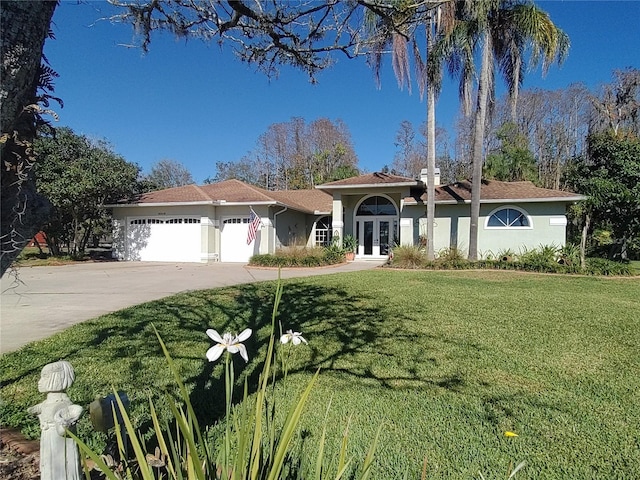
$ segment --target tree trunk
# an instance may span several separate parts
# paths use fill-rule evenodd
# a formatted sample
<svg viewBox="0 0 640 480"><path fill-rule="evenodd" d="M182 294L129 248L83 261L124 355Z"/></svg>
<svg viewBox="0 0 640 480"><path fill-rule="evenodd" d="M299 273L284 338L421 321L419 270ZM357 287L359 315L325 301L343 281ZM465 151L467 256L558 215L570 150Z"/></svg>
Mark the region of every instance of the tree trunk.
<svg viewBox="0 0 640 480"><path fill-rule="evenodd" d="M621 243L621 249L620 256L622 261L628 261L628 240L626 235L625 234L622 238Z"/></svg>
<svg viewBox="0 0 640 480"><path fill-rule="evenodd" d="M491 68L492 56L491 36L485 31L483 46L481 72L478 84L477 102L474 121L474 131L472 161L473 161L472 170L471 210L470 215L469 260L474 261L478 260L478 241L480 204L481 194L483 159L483 149L486 119L488 103L489 83L489 69Z"/></svg>
<svg viewBox="0 0 640 480"><path fill-rule="evenodd" d="M434 242L435 202L435 100L436 92L432 81L427 84L427 233L427 258L430 262L435 259ZM433 20L431 20L427 26L427 52L431 51L433 40Z"/></svg>
<svg viewBox="0 0 640 480"><path fill-rule="evenodd" d="M434 240L435 206L435 97L434 89L430 84L427 89L427 107L428 111L427 116L427 188L427 258L430 261L435 259Z"/></svg>
<svg viewBox="0 0 640 480"><path fill-rule="evenodd" d="M42 247L37 239L37 238L34 237L34 243L36 247L37 247L39 251L39 255L42 256L44 255L44 251L43 251Z"/></svg>
<svg viewBox="0 0 640 480"><path fill-rule="evenodd" d="M45 238L47 246L49 251L49 255L55 257L60 256L61 249L60 248L60 243L58 239L54 236L49 234L45 230Z"/></svg>
<svg viewBox="0 0 640 480"><path fill-rule="evenodd" d="M513 80L513 90L510 95L509 99L510 103L510 111L511 121L515 124L513 125L518 125L517 120L517 102L519 93L520 75L520 71L522 59L518 56L515 60L515 64L513 70L514 79Z"/></svg>
<svg viewBox="0 0 640 480"><path fill-rule="evenodd" d="M582 230L580 246L580 256L581 268L584 270L586 266L586 245L588 233L590 226L590 217L589 213L586 213L584 223Z"/></svg>
<svg viewBox="0 0 640 480"><path fill-rule="evenodd" d="M32 148L32 142L35 136L35 122L34 107L37 103L37 92L41 59L45 40L57 2L47 1L3 1L0 5L2 38L0 46L0 54L2 58L0 94L0 122L2 138L0 144L2 163L1 174L0 275L3 274L44 222L49 208L48 202L36 193L32 168L35 161Z"/></svg>

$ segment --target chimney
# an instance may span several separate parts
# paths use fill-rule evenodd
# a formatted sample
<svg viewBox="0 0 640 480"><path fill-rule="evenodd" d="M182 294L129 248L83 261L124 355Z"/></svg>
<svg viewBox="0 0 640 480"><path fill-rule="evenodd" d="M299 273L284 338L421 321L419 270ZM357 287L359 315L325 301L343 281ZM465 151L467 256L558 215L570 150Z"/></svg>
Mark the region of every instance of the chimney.
<svg viewBox="0 0 640 480"><path fill-rule="evenodd" d="M423 168L420 172L420 181L422 181L426 186L428 177L427 173L428 169L427 168ZM440 168L435 168L434 177L434 185L439 187L440 183Z"/></svg>

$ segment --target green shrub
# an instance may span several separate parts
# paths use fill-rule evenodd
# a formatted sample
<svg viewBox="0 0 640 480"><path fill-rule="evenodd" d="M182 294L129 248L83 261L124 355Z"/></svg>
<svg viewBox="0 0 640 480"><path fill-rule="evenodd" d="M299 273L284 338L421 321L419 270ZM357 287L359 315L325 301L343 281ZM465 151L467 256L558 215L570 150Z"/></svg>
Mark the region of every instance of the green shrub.
<svg viewBox="0 0 640 480"><path fill-rule="evenodd" d="M580 247L577 245L572 243L568 243L560 249L558 253L558 263L568 266L574 266L580 264Z"/></svg>
<svg viewBox="0 0 640 480"><path fill-rule="evenodd" d="M438 260L444 262L456 262L462 260L466 260L466 259L460 250L456 247L450 247L441 250L438 252L437 257Z"/></svg>
<svg viewBox="0 0 640 480"><path fill-rule="evenodd" d="M587 258L584 273L591 275L630 275L632 274L630 266L628 263L623 263L600 258Z"/></svg>
<svg viewBox="0 0 640 480"><path fill-rule="evenodd" d="M353 235L349 234L347 234L344 238L342 244L343 248L345 252L355 252L357 248L358 244L357 240L356 239Z"/></svg>
<svg viewBox="0 0 640 480"><path fill-rule="evenodd" d="M427 262L425 252L417 246L397 246L393 248L389 264L394 267L408 269L427 268Z"/></svg>
<svg viewBox="0 0 640 480"><path fill-rule="evenodd" d="M254 255L250 260L249 264L253 266L274 267L316 267L343 263L345 259L343 249L335 245L331 245L324 248L295 247L277 250L275 254L268 254Z"/></svg>
<svg viewBox="0 0 640 480"><path fill-rule="evenodd" d="M516 254L510 249L506 249L499 251L496 257L497 260L503 262L510 262L514 260L516 256Z"/></svg>
<svg viewBox="0 0 640 480"><path fill-rule="evenodd" d="M325 261L325 265L328 264L336 264L343 263L345 259L344 249L333 245L329 245L331 246L325 247L323 257Z"/></svg>
<svg viewBox="0 0 640 480"><path fill-rule="evenodd" d="M473 268L473 264L465 258L460 250L455 247L451 247L439 251L436 259L434 262L434 268L439 269L450 269L455 270L462 269Z"/></svg>
<svg viewBox="0 0 640 480"><path fill-rule="evenodd" d="M492 251L484 255L482 259L475 262L469 262L457 248L444 249L438 252L437 258L433 261L427 261L424 250L417 246L403 246L394 248L392 257L388 265L399 268L414 269L450 270L473 269L519 270L541 273L585 274L594 275L633 275L633 269L630 264L612 261L600 258L589 258L585 270L581 268L579 247L573 244L568 244L561 248L551 245L541 245L537 248L522 251L517 255L510 249L500 250L495 256Z"/></svg>

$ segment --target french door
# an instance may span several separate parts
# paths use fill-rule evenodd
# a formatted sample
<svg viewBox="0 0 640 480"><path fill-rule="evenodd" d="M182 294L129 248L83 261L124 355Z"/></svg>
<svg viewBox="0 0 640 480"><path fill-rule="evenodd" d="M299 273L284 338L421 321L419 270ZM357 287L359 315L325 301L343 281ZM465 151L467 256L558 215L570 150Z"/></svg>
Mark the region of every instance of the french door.
<svg viewBox="0 0 640 480"><path fill-rule="evenodd" d="M371 256L375 257L388 255L394 236L392 233L392 227L397 229L397 222L387 216L378 218L374 217L356 218L356 236L358 240L358 256Z"/></svg>

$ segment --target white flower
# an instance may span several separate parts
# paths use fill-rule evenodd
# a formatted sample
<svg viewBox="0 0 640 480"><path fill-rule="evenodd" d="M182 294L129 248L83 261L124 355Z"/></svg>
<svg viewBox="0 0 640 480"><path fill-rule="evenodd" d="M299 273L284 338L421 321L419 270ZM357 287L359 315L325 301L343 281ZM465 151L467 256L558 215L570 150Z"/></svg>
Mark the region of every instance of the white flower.
<svg viewBox="0 0 640 480"><path fill-rule="evenodd" d="M233 336L232 334L227 332L221 337L216 330L209 329L205 332L209 337L218 343L206 351L206 356L209 361L215 361L220 357L225 349L230 353L234 354L239 352L242 358L248 363L248 356L246 348L241 342L245 341L251 336L252 330L250 329L246 329L237 336Z"/></svg>
<svg viewBox="0 0 640 480"><path fill-rule="evenodd" d="M286 344L290 342L294 345L298 345L302 343L308 344L307 340L303 338L301 332L294 332L291 330L287 330L287 332L281 336L280 341L282 344Z"/></svg>

